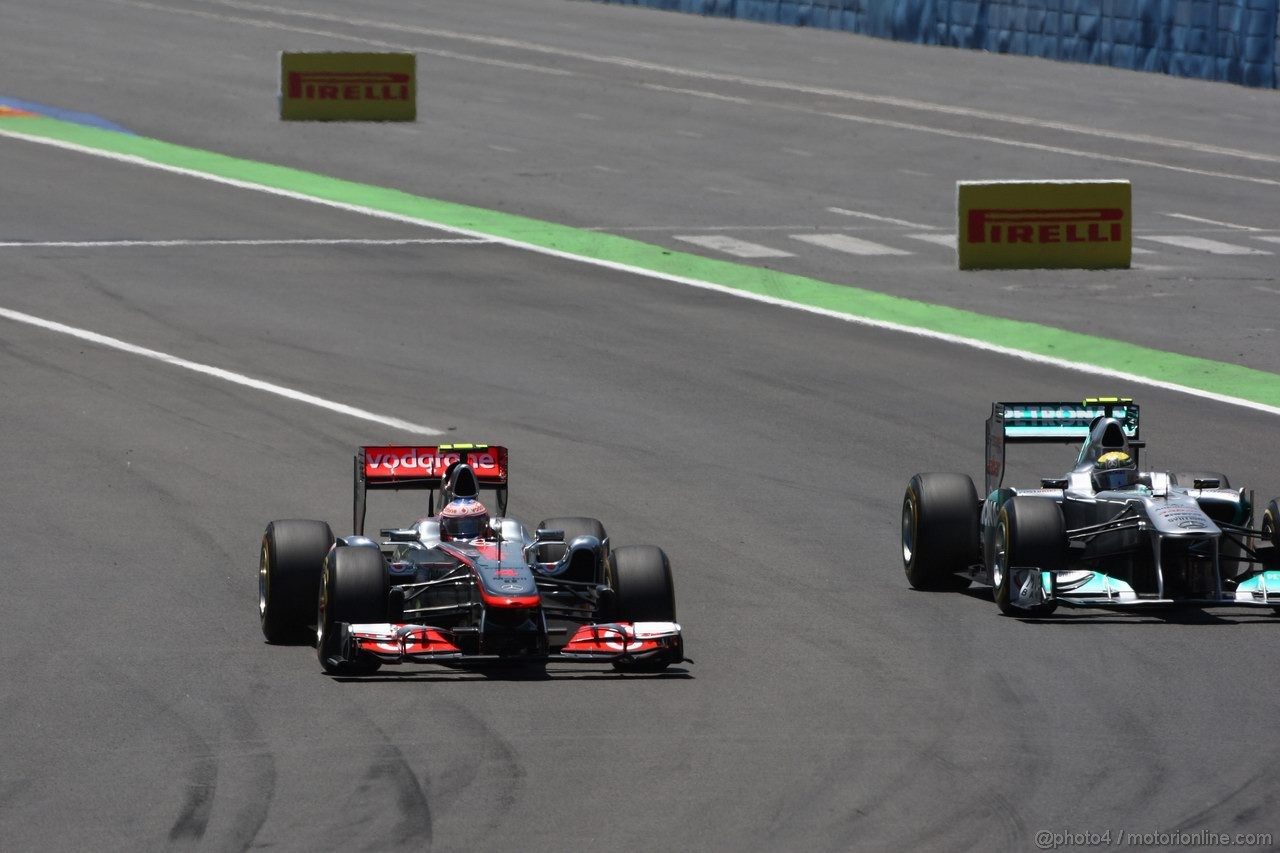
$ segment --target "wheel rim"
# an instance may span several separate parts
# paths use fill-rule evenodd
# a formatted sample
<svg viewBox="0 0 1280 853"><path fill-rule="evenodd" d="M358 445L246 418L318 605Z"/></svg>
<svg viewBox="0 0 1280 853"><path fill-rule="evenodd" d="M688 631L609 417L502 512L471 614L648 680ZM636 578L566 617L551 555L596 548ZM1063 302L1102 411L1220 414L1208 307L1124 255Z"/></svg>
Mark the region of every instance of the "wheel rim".
<svg viewBox="0 0 1280 853"><path fill-rule="evenodd" d="M328 573L326 569L322 577L318 598L317 620L316 629L316 639L317 647L322 649L323 645L327 610L328 586Z"/></svg>
<svg viewBox="0 0 1280 853"><path fill-rule="evenodd" d="M269 567L269 549L266 542L264 542L260 558L259 579L259 602L260 618L265 616L269 599L270 574Z"/></svg>
<svg viewBox="0 0 1280 853"><path fill-rule="evenodd" d="M1002 520L998 527L993 549L991 569L991 584L998 589L1003 583L1005 574L1008 549L1008 531L1006 523Z"/></svg>
<svg viewBox="0 0 1280 853"><path fill-rule="evenodd" d="M1264 514L1260 532L1264 542L1275 542L1275 524L1271 514L1269 511Z"/></svg>
<svg viewBox="0 0 1280 853"><path fill-rule="evenodd" d="M913 558L917 528L916 511L916 506L913 496L909 496L904 502L902 516L902 549L904 563L909 565Z"/></svg>

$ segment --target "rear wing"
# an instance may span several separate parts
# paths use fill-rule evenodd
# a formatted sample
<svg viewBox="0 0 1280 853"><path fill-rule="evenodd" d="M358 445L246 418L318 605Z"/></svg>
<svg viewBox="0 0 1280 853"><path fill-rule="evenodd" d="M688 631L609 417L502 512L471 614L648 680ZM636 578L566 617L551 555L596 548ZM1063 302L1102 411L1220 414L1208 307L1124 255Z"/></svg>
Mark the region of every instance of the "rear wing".
<svg viewBox="0 0 1280 853"><path fill-rule="evenodd" d="M1145 444L1139 440L1140 407L1130 398L1101 397L1086 399L1080 402L993 402L991 415L986 422L986 495L999 488L1003 479L1006 443L1052 443L1071 444L1088 440L1094 420L1103 416L1119 420L1129 446L1136 451Z"/></svg>
<svg viewBox="0 0 1280 853"><path fill-rule="evenodd" d="M434 514L435 492L442 488L451 465L463 461L473 470L479 489L496 491L498 515L505 515L508 497L508 449L500 446L455 443L435 446L364 446L359 448L354 458L353 533L363 535L367 490L426 490L430 492L427 503L427 515Z"/></svg>

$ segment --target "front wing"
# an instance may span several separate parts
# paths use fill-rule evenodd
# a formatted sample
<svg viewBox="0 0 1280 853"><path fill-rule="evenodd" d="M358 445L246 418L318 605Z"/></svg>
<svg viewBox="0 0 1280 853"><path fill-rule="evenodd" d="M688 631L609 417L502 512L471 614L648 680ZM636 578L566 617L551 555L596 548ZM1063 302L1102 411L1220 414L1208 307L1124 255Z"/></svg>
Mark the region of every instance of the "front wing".
<svg viewBox="0 0 1280 853"><path fill-rule="evenodd" d="M1270 570L1259 572L1216 595L1210 594L1193 598L1158 598L1138 595L1125 581L1100 573L1086 570L1044 571L1034 568L1012 567L1010 604L1019 608L1033 608L1052 602L1067 606L1104 609L1123 609L1180 605L1199 607L1280 607L1280 571Z"/></svg>
<svg viewBox="0 0 1280 853"><path fill-rule="evenodd" d="M586 625L577 629L568 643L558 653L538 656L520 656L517 661L545 660L551 662L600 663L656 661L676 664L684 660L681 626L673 622L616 622ZM385 664L430 663L452 665L512 660L501 656L466 654L455 642L450 630L426 625L385 623L355 624L340 623L337 627L342 636L340 660L354 661L363 655L375 658Z"/></svg>

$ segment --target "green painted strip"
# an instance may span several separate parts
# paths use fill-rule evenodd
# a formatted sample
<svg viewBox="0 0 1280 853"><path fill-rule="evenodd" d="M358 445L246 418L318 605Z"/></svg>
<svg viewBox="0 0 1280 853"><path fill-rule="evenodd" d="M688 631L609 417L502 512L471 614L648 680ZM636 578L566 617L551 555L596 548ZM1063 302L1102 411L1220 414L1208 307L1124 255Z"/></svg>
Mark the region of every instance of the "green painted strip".
<svg viewBox="0 0 1280 853"><path fill-rule="evenodd" d="M601 261L632 266L666 275L699 280L734 290L851 316L965 338L1034 355L1136 376L1221 397L1230 397L1271 407L1280 407L1280 375L1241 366L1099 338L1044 325L1005 319L833 283L683 253L624 238L319 175L295 169L249 161L156 140L47 118L0 117L0 130L58 140L105 152L134 156L155 163L341 203L355 205Z"/></svg>

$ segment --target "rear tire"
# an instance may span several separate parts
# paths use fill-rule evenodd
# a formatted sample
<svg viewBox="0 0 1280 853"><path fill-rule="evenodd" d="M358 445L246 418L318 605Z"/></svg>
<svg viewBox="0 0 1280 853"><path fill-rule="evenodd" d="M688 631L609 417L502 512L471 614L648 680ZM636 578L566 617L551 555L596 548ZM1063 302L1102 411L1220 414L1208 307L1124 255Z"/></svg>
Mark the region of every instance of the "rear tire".
<svg viewBox="0 0 1280 853"><path fill-rule="evenodd" d="M1056 610L1056 601L1029 608L1016 607L1011 603L1015 595L1010 567L1033 567L1046 571L1059 571L1066 568L1067 548L1066 528L1061 509L1055 501L1045 498L1015 496L1001 507L996 527L989 571L994 590L994 600L1004 615L1032 618L1048 616Z"/></svg>
<svg viewBox="0 0 1280 853"><path fill-rule="evenodd" d="M673 582L669 559L663 550L654 546L639 545L616 548L610 556L610 578L615 600L614 619L620 622L675 622L677 617ZM668 659L637 661L615 661L612 667L621 672L659 672L665 670L672 661ZM677 648L675 658L683 659L682 648Z"/></svg>
<svg viewBox="0 0 1280 853"><path fill-rule="evenodd" d="M339 623L378 623L387 621L390 586L388 570L381 553L371 547L342 547L334 550L324 568L317 613L317 656L326 672L336 675L362 675L374 672L382 665L376 658L364 657L355 661L341 661L336 658L341 652L342 635L336 628Z"/></svg>
<svg viewBox="0 0 1280 853"><path fill-rule="evenodd" d="M308 642L308 629L316 613L323 562L335 539L327 522L311 520L277 520L269 523L264 533L260 553L259 578L259 604L261 628L266 641L273 644Z"/></svg>
<svg viewBox="0 0 1280 853"><path fill-rule="evenodd" d="M905 493L902 512L902 549L904 570L911 586L919 591L961 590L969 587L970 579L957 574L980 561L978 540L980 505L972 479L965 474L925 473L912 477Z"/></svg>

